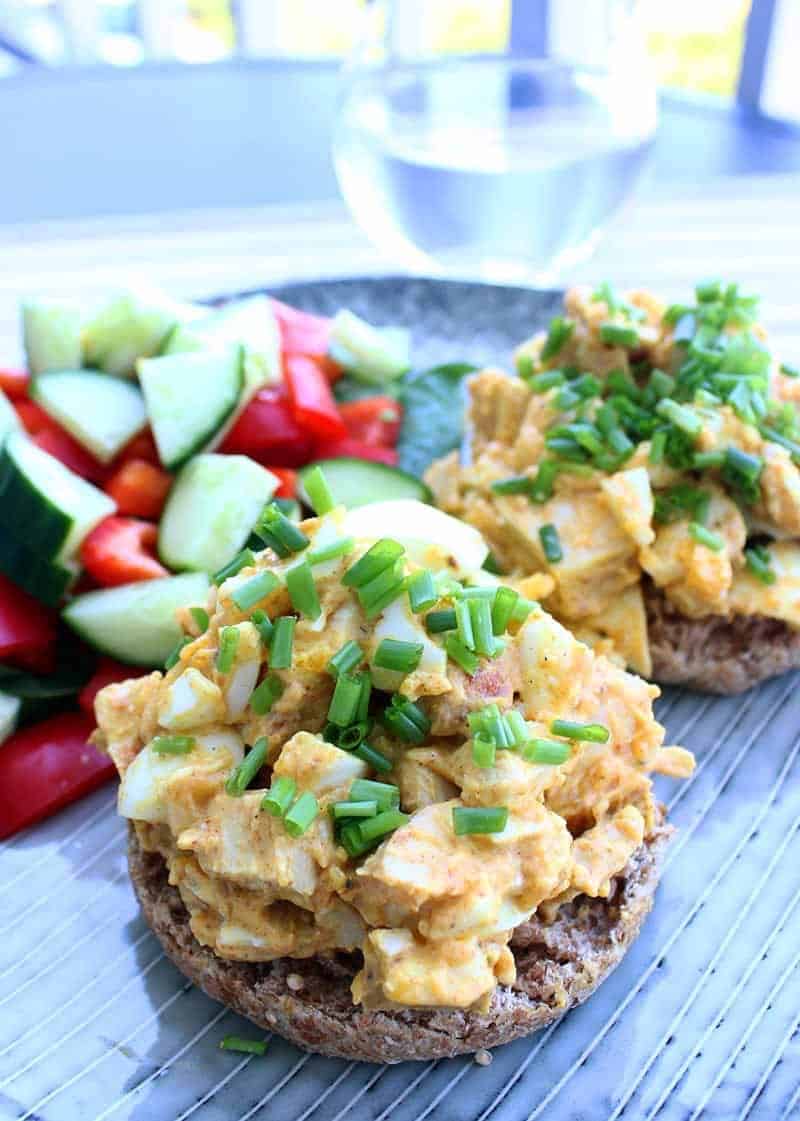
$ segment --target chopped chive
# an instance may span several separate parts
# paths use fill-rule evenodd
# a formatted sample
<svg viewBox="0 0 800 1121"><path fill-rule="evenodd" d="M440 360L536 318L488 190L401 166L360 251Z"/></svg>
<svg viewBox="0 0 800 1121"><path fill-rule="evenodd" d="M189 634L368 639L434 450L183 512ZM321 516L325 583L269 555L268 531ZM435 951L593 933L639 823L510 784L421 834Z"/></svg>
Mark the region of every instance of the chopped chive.
<svg viewBox="0 0 800 1121"><path fill-rule="evenodd" d="M321 608L317 591L312 572L306 559L288 569L285 574L286 585L292 606L298 613L313 621L319 618L321 614Z"/></svg>
<svg viewBox="0 0 800 1121"><path fill-rule="evenodd" d="M564 385L566 380L563 372L559 370L549 370L534 375L528 379L528 384L531 390L535 393L543 393L553 388L559 388Z"/></svg>
<svg viewBox="0 0 800 1121"><path fill-rule="evenodd" d="M455 603L456 626L458 637L462 644L469 650L474 650L475 644L472 624L472 620L469 609L469 605L465 600L460 600Z"/></svg>
<svg viewBox="0 0 800 1121"><path fill-rule="evenodd" d="M284 825L287 833L294 838L301 836L306 832L317 816L319 808L315 797L310 791L305 791L297 799L283 817Z"/></svg>
<svg viewBox="0 0 800 1121"><path fill-rule="evenodd" d="M157 754L170 755L188 754L194 747L196 742L194 736L176 735L164 736L160 735L153 738L150 744L151 750Z"/></svg>
<svg viewBox="0 0 800 1121"><path fill-rule="evenodd" d="M455 630L457 626L455 608L447 608L429 612L425 620L426 629L431 634L436 634L448 631Z"/></svg>
<svg viewBox="0 0 800 1121"><path fill-rule="evenodd" d="M547 336L543 345L541 353L541 361L548 361L558 354L573 334L575 326L574 321L558 316L551 320Z"/></svg>
<svg viewBox="0 0 800 1121"><path fill-rule="evenodd" d="M567 761L572 753L569 744L559 741L553 741L539 738L535 738L520 745L519 752L526 761L539 764L559 765Z"/></svg>
<svg viewBox="0 0 800 1121"><path fill-rule="evenodd" d="M501 495L529 494L533 481L529 475L517 475L498 480L490 484L490 488L494 494Z"/></svg>
<svg viewBox="0 0 800 1121"><path fill-rule="evenodd" d="M380 752L370 746L369 744L363 742L351 753L380 773L387 773L391 771L393 766L392 761Z"/></svg>
<svg viewBox="0 0 800 1121"><path fill-rule="evenodd" d="M255 534L263 540L280 558L285 558L308 547L309 539L279 508L273 501L266 507L254 528Z"/></svg>
<svg viewBox="0 0 800 1121"><path fill-rule="evenodd" d="M494 641L492 625L492 611L490 602L485 598L475 598L467 601L470 615L475 649L477 653L485 655L491 654L494 648Z"/></svg>
<svg viewBox="0 0 800 1121"><path fill-rule="evenodd" d="M692 463L693 468L697 470L717 469L721 467L725 459L725 453L721 451L710 451L708 452L700 452L694 453Z"/></svg>
<svg viewBox="0 0 800 1121"><path fill-rule="evenodd" d="M372 680L369 671L362 671L354 676L359 682L361 691L356 714L357 721L363 723L367 720L372 688Z"/></svg>
<svg viewBox="0 0 800 1121"><path fill-rule="evenodd" d="M608 432L606 438L608 444L617 455L628 456L633 453L635 445L627 436L621 427L615 427Z"/></svg>
<svg viewBox="0 0 800 1121"><path fill-rule="evenodd" d="M522 623L526 621L529 616L537 607L537 603L520 595L512 611L512 621Z"/></svg>
<svg viewBox="0 0 800 1121"><path fill-rule="evenodd" d="M287 811L295 798L297 790L295 780L288 776L282 775L273 778L270 788L262 800L261 808L271 815L277 817L282 817Z"/></svg>
<svg viewBox="0 0 800 1121"><path fill-rule="evenodd" d="M771 557L767 548L763 546L753 546L745 550L745 557L747 569L764 584L771 585L776 582L777 576L771 566Z"/></svg>
<svg viewBox="0 0 800 1121"><path fill-rule="evenodd" d="M397 692L383 713L383 721L387 728L405 742L422 743L430 730L430 721L424 711L415 703Z"/></svg>
<svg viewBox="0 0 800 1121"><path fill-rule="evenodd" d="M387 638L381 641L373 657L373 665L378 668L405 673L412 673L419 665L424 649L423 644Z"/></svg>
<svg viewBox="0 0 800 1121"><path fill-rule="evenodd" d="M207 630L210 621L208 613L203 607L190 607L189 610L191 615L201 634Z"/></svg>
<svg viewBox="0 0 800 1121"><path fill-rule="evenodd" d="M485 768L489 768L494 766L496 758L496 745L494 741L487 736L481 733L477 733L473 738L472 745L472 754L473 760L478 767Z"/></svg>
<svg viewBox="0 0 800 1121"><path fill-rule="evenodd" d="M226 674L230 672L233 667L240 640L240 632L237 626L226 626L221 629L219 636L219 643L216 661L216 668L219 673Z"/></svg>
<svg viewBox="0 0 800 1121"><path fill-rule="evenodd" d="M358 721L341 730L336 730L337 734L337 745L347 751L354 751L362 743L369 731L369 724L365 721ZM331 724L328 726L335 729L335 725Z"/></svg>
<svg viewBox="0 0 800 1121"><path fill-rule="evenodd" d="M529 499L532 503L542 503L548 500L554 494L554 486L556 478L562 468L556 460L546 459L540 463L535 476L530 482L530 487L527 492Z"/></svg>
<svg viewBox="0 0 800 1121"><path fill-rule="evenodd" d="M266 613L262 609L257 609L250 615L250 620L256 628L262 643L265 647L269 648L274 629L273 624Z"/></svg>
<svg viewBox="0 0 800 1121"><path fill-rule="evenodd" d="M236 606L242 611L247 611L257 603L268 596L280 586L280 582L273 572L266 570L251 578L237 588L232 594L231 598Z"/></svg>
<svg viewBox="0 0 800 1121"><path fill-rule="evenodd" d="M506 722L511 732L514 743L518 746L528 741L529 737L528 727L522 714L519 710L511 708L505 715Z"/></svg>
<svg viewBox="0 0 800 1121"><path fill-rule="evenodd" d="M169 670L175 667L180 660L180 656L183 648L195 640L190 636L183 636L178 642L168 656L165 662L165 669Z"/></svg>
<svg viewBox="0 0 800 1121"><path fill-rule="evenodd" d="M318 516L322 516L328 513L335 507L336 503L323 471L318 465L308 471L303 478L302 483L310 505Z"/></svg>
<svg viewBox="0 0 800 1121"><path fill-rule="evenodd" d="M353 640L349 640L332 656L328 663L328 671L333 677L342 674L348 674L360 664L364 656L364 650Z"/></svg>
<svg viewBox="0 0 800 1121"><path fill-rule="evenodd" d="M263 1056L267 1050L267 1041L261 1040L248 1039L234 1035L227 1035L221 1041L219 1045L220 1049Z"/></svg>
<svg viewBox="0 0 800 1121"><path fill-rule="evenodd" d="M725 542L718 534L714 533L698 522L692 521L688 523L688 531L691 537L698 543L706 547L715 552L721 551L724 547Z"/></svg>
<svg viewBox="0 0 800 1121"><path fill-rule="evenodd" d="M351 857L357 857L368 851L369 846L362 841L359 828L359 823L356 821L351 821L343 824L339 830L338 837L339 841Z"/></svg>
<svg viewBox="0 0 800 1121"><path fill-rule="evenodd" d="M295 616L282 616L274 621L272 637L270 641L269 664L271 669L287 669L291 667L293 648L294 631L296 623Z"/></svg>
<svg viewBox="0 0 800 1121"><path fill-rule="evenodd" d="M673 326L692 310L688 306L679 304L672 304L666 308L662 318L668 325Z"/></svg>
<svg viewBox="0 0 800 1121"><path fill-rule="evenodd" d="M379 573L369 581L356 589L356 593L362 606L366 609L372 604L380 600L395 584L403 579L403 563L399 560Z"/></svg>
<svg viewBox="0 0 800 1121"><path fill-rule="evenodd" d="M528 353L521 353L516 360L516 366L518 375L523 378L528 379L533 375L535 368L534 361L532 355Z"/></svg>
<svg viewBox="0 0 800 1121"><path fill-rule="evenodd" d="M344 538L340 538L318 548L310 549L306 555L306 559L310 565L320 564L348 554L354 550L355 543L353 538L348 537Z"/></svg>
<svg viewBox="0 0 800 1121"><path fill-rule="evenodd" d="M539 532L539 536L544 554L547 561L552 564L560 562L563 558L563 553L558 532L555 526L551 523L541 526Z"/></svg>
<svg viewBox="0 0 800 1121"><path fill-rule="evenodd" d="M655 465L659 464L663 461L667 438L667 433L663 428L653 433L651 440L651 444L648 458L650 463Z"/></svg>
<svg viewBox="0 0 800 1121"><path fill-rule="evenodd" d="M381 811L400 806L400 792L398 786L364 779L355 779L351 785L349 795L350 801L370 801L374 800Z"/></svg>
<svg viewBox="0 0 800 1121"><path fill-rule="evenodd" d="M648 388L659 398L668 397L674 392L676 384L675 379L664 371L656 368L652 372L648 384Z"/></svg>
<svg viewBox="0 0 800 1121"><path fill-rule="evenodd" d="M504 585L497 589L491 611L492 632L496 637L505 633L511 621L515 607L520 597L517 591Z"/></svg>
<svg viewBox="0 0 800 1121"><path fill-rule="evenodd" d="M421 569L410 576L408 583L408 594L411 611L415 614L419 614L431 608L439 598L431 572L426 569Z"/></svg>
<svg viewBox="0 0 800 1121"><path fill-rule="evenodd" d="M328 720L339 728L345 728L355 721L362 689L362 681L348 674L339 674L336 679L336 683L328 711Z"/></svg>
<svg viewBox="0 0 800 1121"><path fill-rule="evenodd" d="M550 725L550 732L554 735L561 736L571 740L602 743L608 742L611 733L605 726L593 723L580 723L556 718Z"/></svg>
<svg viewBox="0 0 800 1121"><path fill-rule="evenodd" d="M452 814L453 828L456 835L501 833L505 828L508 820L508 807L470 807L458 806L453 808Z"/></svg>
<svg viewBox="0 0 800 1121"><path fill-rule="evenodd" d="M459 589L455 594L456 598L467 600L481 599L491 603L494 600L497 588L492 585L470 585Z"/></svg>
<svg viewBox="0 0 800 1121"><path fill-rule="evenodd" d="M250 707L257 716L265 715L270 712L273 705L283 695L283 684L275 674L268 674L255 689L250 699Z"/></svg>
<svg viewBox="0 0 800 1121"><path fill-rule="evenodd" d="M378 811L378 803L374 800L368 800L366 801L346 801L333 803L332 808L332 815L335 820L351 818L363 818L372 817L376 815Z"/></svg>
<svg viewBox="0 0 800 1121"><path fill-rule="evenodd" d="M255 564L255 557L251 549L245 547L229 562L215 573L212 577L212 582L216 585L220 585L228 578L235 575L245 567L250 567Z"/></svg>
<svg viewBox="0 0 800 1121"><path fill-rule="evenodd" d="M408 815L397 809L390 809L382 812L373 817L359 822L358 827L362 841L367 844L371 844L379 840L408 823L409 819Z"/></svg>
<svg viewBox="0 0 800 1121"><path fill-rule="evenodd" d="M608 322L601 325L599 331L600 337L603 343L613 346L618 346L630 349L637 347L641 341L638 331L631 327Z"/></svg>
<svg viewBox="0 0 800 1121"><path fill-rule="evenodd" d="M378 541L357 561L344 574L342 582L345 586L357 588L361 588L387 569L391 568L405 552L404 546L395 540L384 538Z"/></svg>
<svg viewBox="0 0 800 1121"><path fill-rule="evenodd" d="M554 402L556 408L561 411L566 412L576 407L581 401L580 396L568 387L564 387L557 395Z"/></svg>
<svg viewBox="0 0 800 1121"><path fill-rule="evenodd" d="M261 737L256 742L240 764L233 770L226 783L225 788L229 795L237 797L242 795L265 763L268 751L268 737Z"/></svg>
<svg viewBox="0 0 800 1121"><path fill-rule="evenodd" d="M373 619L384 610L393 602L405 593L407 586L407 582L404 578L398 580L388 588L383 594L367 603L362 604L367 619Z"/></svg>
<svg viewBox="0 0 800 1121"><path fill-rule="evenodd" d="M658 404L655 411L690 437L698 437L703 427L702 420L688 408L671 399L663 399Z"/></svg>
<svg viewBox="0 0 800 1121"><path fill-rule="evenodd" d="M784 375L791 378L800 378L800 368L785 363L781 363L780 368L780 372Z"/></svg>
<svg viewBox="0 0 800 1121"><path fill-rule="evenodd" d="M474 675L478 668L479 664L478 656L463 643L455 634L448 633L445 640L445 649L449 657L466 673L470 676Z"/></svg>
<svg viewBox="0 0 800 1121"><path fill-rule="evenodd" d="M503 571L497 558L491 550L490 550L482 566L483 570L494 575L502 575Z"/></svg>

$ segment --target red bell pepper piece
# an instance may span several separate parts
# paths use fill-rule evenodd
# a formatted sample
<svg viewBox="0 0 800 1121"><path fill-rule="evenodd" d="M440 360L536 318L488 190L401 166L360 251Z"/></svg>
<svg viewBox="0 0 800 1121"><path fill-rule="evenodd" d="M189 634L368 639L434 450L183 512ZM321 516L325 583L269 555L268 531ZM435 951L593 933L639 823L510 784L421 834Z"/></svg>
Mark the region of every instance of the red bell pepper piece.
<svg viewBox="0 0 800 1121"><path fill-rule="evenodd" d="M144 675L147 671L139 667L131 667L118 662L108 657L102 656L99 660L94 673L78 695L78 703L82 711L94 718L94 704L97 693L108 685Z"/></svg>
<svg viewBox="0 0 800 1121"><path fill-rule="evenodd" d="M102 586L112 586L169 576L168 571L159 562L154 555L158 532L157 526L149 522L112 515L103 520L83 541L80 552L82 563L90 575Z"/></svg>
<svg viewBox="0 0 800 1121"><path fill-rule="evenodd" d="M46 651L55 641L57 614L50 611L4 576L0 574L0 661L12 660L18 662L20 658L33 657Z"/></svg>
<svg viewBox="0 0 800 1121"><path fill-rule="evenodd" d="M63 713L21 730L4 743L0 752L0 838L5 838L51 814L109 780L115 773L114 763L87 742L95 726L94 719L83 713Z"/></svg>
<svg viewBox="0 0 800 1121"><path fill-rule="evenodd" d="M106 492L115 500L119 514L135 516L157 520L163 511L167 496L172 484L172 476L162 469L143 459L128 459L119 467L105 485Z"/></svg>
<svg viewBox="0 0 800 1121"><path fill-rule="evenodd" d="M347 436L347 431L328 383L316 360L305 355L287 353L284 357L284 375L294 418L303 429L319 438L332 439Z"/></svg>
<svg viewBox="0 0 800 1121"><path fill-rule="evenodd" d="M40 406L31 400L22 399L15 401L14 407L28 434L34 436L45 428L52 426L54 422Z"/></svg>
<svg viewBox="0 0 800 1121"><path fill-rule="evenodd" d="M296 494L297 472L290 468L271 466L268 469L280 480L280 484L275 492L274 497L280 498L293 499Z"/></svg>
<svg viewBox="0 0 800 1121"><path fill-rule="evenodd" d="M322 459L348 457L378 462L393 466L398 465L398 452L394 449L367 444L349 437L334 440L322 440L317 443L315 451L315 459Z"/></svg>
<svg viewBox="0 0 800 1121"><path fill-rule="evenodd" d="M387 396L375 396L341 404L339 410L350 437L363 443L394 449L397 443L402 419L402 410L400 405L394 398Z"/></svg>
<svg viewBox="0 0 800 1121"><path fill-rule="evenodd" d="M297 467L309 462L313 451L313 440L310 434L302 429L294 418L284 388L280 386L260 390L246 408L224 440L220 451L230 454L245 454L266 466Z"/></svg>
<svg viewBox="0 0 800 1121"><path fill-rule="evenodd" d="M27 397L30 379L27 371L15 369L1 368L0 373L0 390L12 400L20 400Z"/></svg>
<svg viewBox="0 0 800 1121"><path fill-rule="evenodd" d="M298 310L273 298L271 302L278 323L281 340L281 348L284 355L300 354L315 358L328 381L334 381L341 377L343 370L328 354L330 338L331 319Z"/></svg>
<svg viewBox="0 0 800 1121"><path fill-rule="evenodd" d="M152 465L160 467L161 463L152 432L148 427L131 439L127 445L118 453L112 464L112 469L116 469L130 460L144 460Z"/></svg>

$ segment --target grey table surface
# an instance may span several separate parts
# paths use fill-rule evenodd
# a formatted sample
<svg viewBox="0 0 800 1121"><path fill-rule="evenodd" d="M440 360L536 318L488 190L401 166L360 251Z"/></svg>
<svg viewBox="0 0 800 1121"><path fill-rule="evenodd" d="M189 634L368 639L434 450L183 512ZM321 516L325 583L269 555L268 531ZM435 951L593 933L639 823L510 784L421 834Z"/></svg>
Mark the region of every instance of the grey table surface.
<svg viewBox="0 0 800 1121"><path fill-rule="evenodd" d="M714 699L670 691L658 704L671 741L688 743L697 754L698 770L686 783L657 783L677 830L655 910L620 967L589 1002L543 1033L496 1051L490 1068L478 1066L469 1058L386 1068L311 1057L274 1038L264 1060L219 1052L218 1042L226 1032L252 1033L252 1028L199 993L172 968L142 921L126 878L124 828L115 813L110 787L0 846L0 1117L65 1121L123 1118L139 1121L249 1121L388 1121L493 1121L651 1119L800 1118L800 692L794 675L738 698ZM0 239L5 267L0 275L0 353L13 357L16 301L21 291L96 292L136 270L182 294L199 296L310 277L397 271L366 244L338 207L159 216L146 219L6 230ZM766 295L766 321L784 352L800 357L794 272L800 240L793 180L737 181L700 194L650 196L635 208L576 279L645 284L678 298L698 276L721 272Z"/></svg>

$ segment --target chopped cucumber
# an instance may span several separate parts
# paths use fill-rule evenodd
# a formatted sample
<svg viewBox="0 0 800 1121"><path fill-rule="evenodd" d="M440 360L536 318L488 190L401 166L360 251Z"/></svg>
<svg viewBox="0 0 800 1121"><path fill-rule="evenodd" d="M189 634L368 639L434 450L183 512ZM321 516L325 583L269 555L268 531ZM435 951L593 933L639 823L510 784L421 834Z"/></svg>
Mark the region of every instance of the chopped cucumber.
<svg viewBox="0 0 800 1121"><path fill-rule="evenodd" d="M177 301L156 289L142 288L121 293L104 304L87 322L82 333L84 365L122 376L132 376L136 371L136 360L157 355L175 324L201 317L205 311L197 306Z"/></svg>
<svg viewBox="0 0 800 1121"><path fill-rule="evenodd" d="M37 300L24 303L22 307L23 338L29 372L34 376L50 371L77 369L83 365L81 334L83 311L79 306L66 300Z"/></svg>
<svg viewBox="0 0 800 1121"><path fill-rule="evenodd" d="M7 397L6 397L0 389L0 445L1 447L6 437L11 432L21 429L21 422L16 412Z"/></svg>
<svg viewBox="0 0 800 1121"><path fill-rule="evenodd" d="M81 444L103 463L109 463L132 437L144 428L147 418L143 397L138 387L130 383L91 371L71 371L46 374L34 379L31 392L32 397Z"/></svg>
<svg viewBox="0 0 800 1121"><path fill-rule="evenodd" d="M231 302L202 319L176 327L170 335L162 351L164 355L211 349L223 349L232 345L244 346L244 396L249 398L261 387L279 382L281 378L279 330L271 303L266 296L255 296L239 301Z"/></svg>
<svg viewBox="0 0 800 1121"><path fill-rule="evenodd" d="M0 746L16 731L21 701L16 697L4 692L0 692Z"/></svg>
<svg viewBox="0 0 800 1121"><path fill-rule="evenodd" d="M0 523L0 570L14 583L47 605L53 607L58 605L74 580L78 568L73 562L59 563L50 561L11 535L11 531ZM2 510L2 499L0 499L0 510Z"/></svg>
<svg viewBox="0 0 800 1121"><path fill-rule="evenodd" d="M410 369L410 332L403 328L376 328L346 309L337 312L331 324L330 343L331 355L344 369L360 380L375 384L381 384L399 377Z"/></svg>
<svg viewBox="0 0 800 1121"><path fill-rule="evenodd" d="M159 535L159 554L166 565L177 570L191 570L214 573L234 557L246 543L251 530L263 508L278 486L278 479L267 470L245 456L205 454L195 457L180 472L171 491L161 521Z"/></svg>
<svg viewBox="0 0 800 1121"><path fill-rule="evenodd" d="M95 655L76 639L69 635L60 635L57 650L57 663L53 671L41 676L9 666L0 665L0 691L21 701L18 717L18 723L42 719L65 706L84 686L94 670L96 663Z"/></svg>
<svg viewBox="0 0 800 1121"><path fill-rule="evenodd" d="M84 640L97 649L125 663L160 668L180 640L182 631L175 617L178 609L192 605L205 605L209 583L205 574L192 573L90 592L75 598L64 610L63 618Z"/></svg>
<svg viewBox="0 0 800 1121"><path fill-rule="evenodd" d="M432 495L426 484L419 479L395 467L375 462L346 457L319 461L301 469L298 476L301 487L312 468L319 467L323 470L335 500L349 509L392 499L413 499L426 503L431 501ZM305 502L305 490L301 494Z"/></svg>
<svg viewBox="0 0 800 1121"><path fill-rule="evenodd" d="M71 471L56 459L32 443L21 433L11 433L0 452L0 539L13 536L42 560L61 562L72 558L86 535L105 517L114 512L115 504L107 495Z"/></svg>
<svg viewBox="0 0 800 1121"><path fill-rule="evenodd" d="M228 350L177 354L139 361L138 372L160 459L167 469L174 470L181 466L192 456L206 447L223 426L237 405L243 384L242 347Z"/></svg>

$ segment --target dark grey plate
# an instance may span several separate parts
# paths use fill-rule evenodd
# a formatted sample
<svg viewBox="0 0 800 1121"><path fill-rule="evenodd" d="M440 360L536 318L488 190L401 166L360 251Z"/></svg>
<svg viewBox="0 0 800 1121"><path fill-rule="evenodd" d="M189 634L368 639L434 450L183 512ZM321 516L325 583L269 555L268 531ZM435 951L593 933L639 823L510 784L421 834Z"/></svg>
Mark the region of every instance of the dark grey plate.
<svg viewBox="0 0 800 1121"><path fill-rule="evenodd" d="M672 691L658 704L672 742L684 742L697 752L698 771L685 783L659 782L658 789L678 829L655 908L642 934L615 973L587 1003L544 1032L496 1051L491 1067L476 1066L470 1058L385 1068L311 1057L275 1038L263 1060L218 1051L224 1033L254 1034L251 1026L206 999L168 963L140 917L126 878L124 828L113 812L113 791L104 790L0 848L0 1117L69 1121L129 1118L139 1121L243 1121L255 1117L272 1121L524 1121L607 1121L612 1118L757 1118L765 1121L800 1116L800 701L796 676L777 680L741 698L713 699ZM345 304L377 322L411 324L418 366L451 359L506 361L514 344L554 312L557 294L412 279L373 279L292 285L279 294L309 310L332 311Z"/></svg>

